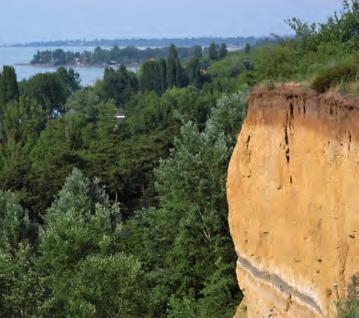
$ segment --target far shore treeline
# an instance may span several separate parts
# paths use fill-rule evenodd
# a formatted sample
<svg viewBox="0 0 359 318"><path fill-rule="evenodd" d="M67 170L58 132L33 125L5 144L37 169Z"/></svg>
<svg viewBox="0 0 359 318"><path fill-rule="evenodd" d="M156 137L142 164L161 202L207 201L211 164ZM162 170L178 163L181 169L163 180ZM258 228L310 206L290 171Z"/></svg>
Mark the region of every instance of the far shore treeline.
<svg viewBox="0 0 359 318"><path fill-rule="evenodd" d="M82 52L66 51L60 48L55 50L51 50L37 51L32 60L31 59L31 64L40 65L63 66L88 65L104 66L125 64L126 65L139 64L150 59L162 59L167 57L171 47L151 48L142 49L132 46L121 48L117 46L110 48L103 48L98 46L92 51L87 50ZM213 43L210 46L203 49L201 46L183 47L177 48L178 58L183 61L187 61L193 58L201 58L204 56L208 56L215 49L222 53L227 50L226 44L217 45Z"/></svg>
<svg viewBox="0 0 359 318"><path fill-rule="evenodd" d="M118 39L106 39L86 40L82 39L72 40L62 40L40 41L24 43L17 43L11 46L20 47L52 47L50 48L59 47L95 47L99 46L106 47L112 47L116 46L123 47L128 47L130 46L147 48L148 47L167 47L173 44L179 47L188 47L197 46L208 47L212 43L224 43L228 46L242 47L248 43L251 45L255 45L258 41L262 41L269 38L267 37L256 37L251 36L247 37L202 37L180 38L140 38Z"/></svg>

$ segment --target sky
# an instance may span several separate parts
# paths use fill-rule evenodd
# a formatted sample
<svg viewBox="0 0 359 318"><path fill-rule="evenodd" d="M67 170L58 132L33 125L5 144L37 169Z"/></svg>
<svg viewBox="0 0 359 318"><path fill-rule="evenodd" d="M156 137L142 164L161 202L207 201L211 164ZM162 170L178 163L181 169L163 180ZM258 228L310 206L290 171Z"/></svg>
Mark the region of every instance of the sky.
<svg viewBox="0 0 359 318"><path fill-rule="evenodd" d="M117 38L140 38L185 37L214 36L263 36L273 33L280 35L290 34L290 30L283 21L290 17L298 17L306 21L323 21L336 10L340 10L342 0L56 0L0 0L0 43L10 43L43 40Z"/></svg>

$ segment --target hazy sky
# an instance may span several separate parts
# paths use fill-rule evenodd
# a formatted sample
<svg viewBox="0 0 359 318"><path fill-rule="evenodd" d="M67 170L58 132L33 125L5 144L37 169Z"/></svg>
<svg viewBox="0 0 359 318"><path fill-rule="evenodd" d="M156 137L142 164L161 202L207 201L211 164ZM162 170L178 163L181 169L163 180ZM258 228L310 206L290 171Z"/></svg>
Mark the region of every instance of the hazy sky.
<svg viewBox="0 0 359 318"><path fill-rule="evenodd" d="M294 16L310 21L324 20L331 12L340 9L341 0L0 0L0 42L9 42L39 40L70 39L84 38L88 39L103 38L158 37L215 36L269 35L269 33L288 34L289 30L283 19Z"/></svg>

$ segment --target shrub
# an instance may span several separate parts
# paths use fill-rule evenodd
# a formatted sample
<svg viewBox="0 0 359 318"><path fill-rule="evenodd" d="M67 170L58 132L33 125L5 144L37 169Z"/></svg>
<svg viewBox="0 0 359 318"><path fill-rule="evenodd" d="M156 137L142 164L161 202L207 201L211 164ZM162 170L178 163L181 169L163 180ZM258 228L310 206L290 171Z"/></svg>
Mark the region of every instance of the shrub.
<svg viewBox="0 0 359 318"><path fill-rule="evenodd" d="M359 318L359 300L356 298L352 298L345 302L340 302L338 305L338 318Z"/></svg>
<svg viewBox="0 0 359 318"><path fill-rule="evenodd" d="M319 93L323 93L327 90L334 85L340 84L342 82L354 81L357 77L358 69L355 65L351 64L344 64L342 65L338 65L324 71L319 75L315 78L311 85L312 89Z"/></svg>
<svg viewBox="0 0 359 318"><path fill-rule="evenodd" d="M298 63L299 56L297 51L293 47L290 43L284 43L277 45L264 45L256 49L254 53L255 54L254 67L258 77L261 79L281 79L286 80L292 78L297 72L296 68Z"/></svg>
<svg viewBox="0 0 359 318"><path fill-rule="evenodd" d="M338 318L359 318L359 272L352 277L352 281L351 283L348 287L348 297L345 301L341 300L337 303Z"/></svg>

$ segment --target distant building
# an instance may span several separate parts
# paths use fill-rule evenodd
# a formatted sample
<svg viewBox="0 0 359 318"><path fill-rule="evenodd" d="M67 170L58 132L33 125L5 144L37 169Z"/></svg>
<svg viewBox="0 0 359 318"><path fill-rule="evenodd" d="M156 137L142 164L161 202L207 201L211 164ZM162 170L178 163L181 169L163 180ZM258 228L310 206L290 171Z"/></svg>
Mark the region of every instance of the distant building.
<svg viewBox="0 0 359 318"><path fill-rule="evenodd" d="M119 111L115 114L115 118L118 120L124 120L126 117L123 111Z"/></svg>

